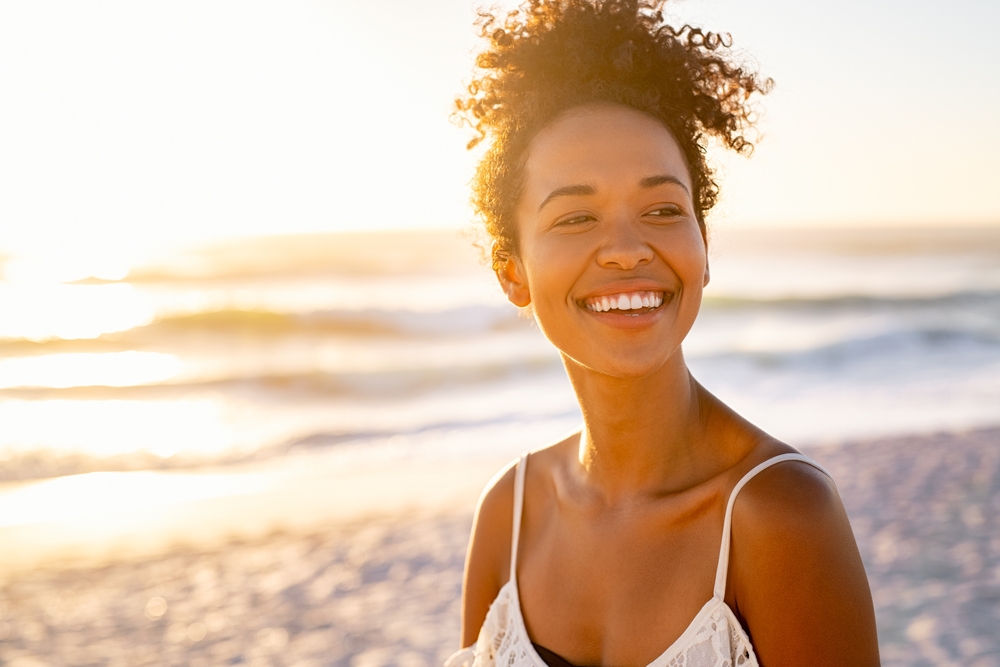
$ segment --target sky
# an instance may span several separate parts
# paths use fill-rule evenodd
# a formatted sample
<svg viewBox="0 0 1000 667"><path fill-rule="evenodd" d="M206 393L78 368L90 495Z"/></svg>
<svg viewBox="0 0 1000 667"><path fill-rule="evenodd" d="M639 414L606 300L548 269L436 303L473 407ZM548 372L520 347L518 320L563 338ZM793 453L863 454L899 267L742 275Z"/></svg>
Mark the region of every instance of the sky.
<svg viewBox="0 0 1000 667"><path fill-rule="evenodd" d="M465 150L470 131L449 122L452 100L469 78L477 41L472 25L475 4L466 0L215 2L60 2L0 1L0 255L44 255L58 262L86 256L105 260L142 257L166 247L231 236L369 229L464 227L469 224L468 189L476 155ZM992 33L1000 21L1000 4L992 0L844 0L832 4L794 0L679 0L667 5L674 20L732 33L738 53L777 81L775 91L762 101L762 139L752 159L711 154L722 176L723 200L709 221L726 226L1000 225L1000 124L1000 43Z"/></svg>

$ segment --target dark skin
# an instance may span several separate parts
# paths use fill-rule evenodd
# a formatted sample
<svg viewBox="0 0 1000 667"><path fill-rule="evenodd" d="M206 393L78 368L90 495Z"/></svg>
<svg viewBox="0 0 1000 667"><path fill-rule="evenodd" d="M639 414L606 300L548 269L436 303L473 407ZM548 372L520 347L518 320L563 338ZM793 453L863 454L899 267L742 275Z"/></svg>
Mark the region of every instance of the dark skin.
<svg viewBox="0 0 1000 667"><path fill-rule="evenodd" d="M705 245L695 216L686 161L669 132L655 120L625 106L594 105L570 111L539 133L529 147L522 200L518 209L519 251L498 274L510 301L532 309L541 329L561 352L585 419L582 431L529 457L518 561L518 589L527 631L531 639L578 665L640 667L649 664L679 637L712 595L726 503L736 482L760 461L794 450L749 424L698 384L688 372L680 345L695 320L708 274ZM872 597L849 523L834 484L818 470L799 462L784 462L762 472L743 489L735 505L725 601L748 632L761 666L879 665ZM478 509L465 573L462 644L473 644L490 605L509 577L514 471L508 467L487 487ZM620 298L645 297L650 305L601 310L601 300Z"/></svg>

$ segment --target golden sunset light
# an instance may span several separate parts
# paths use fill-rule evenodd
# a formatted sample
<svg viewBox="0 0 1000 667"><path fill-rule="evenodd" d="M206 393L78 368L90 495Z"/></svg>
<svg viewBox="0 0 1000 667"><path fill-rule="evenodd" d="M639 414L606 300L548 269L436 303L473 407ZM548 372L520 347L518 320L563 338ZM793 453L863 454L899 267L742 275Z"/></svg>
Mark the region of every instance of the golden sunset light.
<svg viewBox="0 0 1000 667"><path fill-rule="evenodd" d="M157 3L131 6L110 2L88 7L30 3L5 5L0 33L0 84L14 103L0 108L0 125L5 128L0 155L0 210L8 223L0 227L0 252L29 256L30 264L6 266L8 280L31 274L71 280L85 276L118 279L129 266L179 244L221 237L297 232L463 227L470 221L466 188L475 158L463 148L470 135L449 121L451 105L472 64L474 6L457 0L440 0L431 7L425 3L266 3L247 6L223 3ZM762 111L762 136L753 160L719 158L726 182L720 223L728 226L1000 224L1000 198L992 184L1000 153L1000 133L990 115L1000 102L998 88L979 84L997 78L992 40L974 36L997 18L993 7L969 0L954 12L927 3L750 5L729 0L685 0L667 7L671 18L730 31L741 54L778 82Z"/></svg>
<svg viewBox="0 0 1000 667"><path fill-rule="evenodd" d="M690 554L719 553L719 531L732 531L732 577L761 526L783 536L759 547L776 583L791 570L767 560L834 543L828 562L854 566L816 608L836 610L829 636L858 638L885 665L999 666L1000 556L991 519L1000 504L1000 50L1000 2L667 0L660 18L630 0L524 0L543 21L510 28L520 2L504 0L482 36L483 8L471 0L0 2L0 666L192 665L383 667L487 667L481 648L518 571L465 563L518 540L528 562L523 639L542 651L516 667L553 667L540 640L538 580L549 578L552 605L587 599L568 622L541 632L568 664L648 664L639 641L606 628L632 627L607 609L660 609L650 591L681 601L702 581L717 613L746 582L726 588L721 556L722 592ZM736 495L765 462L787 470L822 465L794 478L826 499L841 524L829 542L765 522L746 529ZM794 608L771 599L720 616L747 650L724 664L772 664L788 637L748 610ZM825 526L798 495L771 498L777 473L745 487L805 527ZM773 584L798 602L818 570L807 562L797 585ZM601 530L659 516L656 531ZM565 630L584 626L601 639L583 648ZM666 530L695 521L706 545ZM509 526L513 489L526 513ZM669 514L684 503L700 507L695 519ZM638 561L660 564L625 585ZM597 515L609 520L589 533L579 527ZM499 492L505 509L480 511Z"/></svg>

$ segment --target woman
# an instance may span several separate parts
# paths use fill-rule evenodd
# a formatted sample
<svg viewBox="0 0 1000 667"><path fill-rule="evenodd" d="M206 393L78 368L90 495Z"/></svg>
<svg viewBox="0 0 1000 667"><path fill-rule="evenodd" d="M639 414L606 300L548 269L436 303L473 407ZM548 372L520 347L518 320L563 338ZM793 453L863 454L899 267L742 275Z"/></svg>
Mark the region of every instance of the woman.
<svg viewBox="0 0 1000 667"><path fill-rule="evenodd" d="M552 666L729 666L878 665L878 652L870 591L851 529L833 483L821 468L744 420L697 383L686 368L681 344L693 324L709 274L704 216L718 195L703 153L707 136L747 153L751 95L768 89L771 83L725 59L726 40L686 27L678 31L663 25L658 3L621 0L531 0L501 20L484 13L480 27L489 44L477 61L480 71L458 109L491 144L475 182L475 203L493 239L493 267L511 303L530 310L542 331L559 350L583 412L582 430L513 464L493 479L480 500L467 561L463 595L462 646L448 665Z"/></svg>

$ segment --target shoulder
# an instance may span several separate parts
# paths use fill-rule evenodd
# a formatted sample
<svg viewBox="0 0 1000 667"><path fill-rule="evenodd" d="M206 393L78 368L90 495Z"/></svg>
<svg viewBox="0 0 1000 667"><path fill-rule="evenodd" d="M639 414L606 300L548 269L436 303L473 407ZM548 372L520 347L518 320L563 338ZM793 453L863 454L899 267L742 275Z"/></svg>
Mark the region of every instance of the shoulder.
<svg viewBox="0 0 1000 667"><path fill-rule="evenodd" d="M488 564L497 588L506 582L510 564L511 539L513 533L515 486L519 458L509 463L496 473L486 486L480 496L475 515L470 556L474 551L477 558ZM567 443L571 444L568 439L529 453L526 468L526 495L530 495L530 489L546 478L551 476L553 468L559 464L564 455Z"/></svg>
<svg viewBox="0 0 1000 667"><path fill-rule="evenodd" d="M475 514L471 547L490 563L490 570L498 588L503 583L501 574L506 571L505 562L510 559L506 557L509 550L513 526L513 512L516 470L520 459L515 459L498 471L486 486L480 496Z"/></svg>
<svg viewBox="0 0 1000 667"><path fill-rule="evenodd" d="M515 482L519 458L511 462L499 471L486 486L479 499L475 515L464 574L462 628L463 647L471 644L475 639L492 603L509 577L514 517ZM527 486L532 486L531 480L542 478L551 473L551 467L558 458L553 452L565 448L574 436L543 449L531 453L527 473Z"/></svg>
<svg viewBox="0 0 1000 667"><path fill-rule="evenodd" d="M831 562L850 555L857 551L849 521L833 480L818 468L799 460L788 460L776 463L758 473L748 481L735 500L732 521L732 580L740 588L735 592L744 594L740 604L747 604L748 595L765 575L772 576L775 572L783 572L786 578L793 572L809 575L830 566Z"/></svg>
<svg viewBox="0 0 1000 667"><path fill-rule="evenodd" d="M762 662L771 665L828 664L816 656L835 656L853 656L840 664L878 664L874 614L869 585L846 512L832 478L806 462L792 460L776 463L747 482L735 501L732 524L731 565L726 597L735 604L734 609L746 625Z"/></svg>
<svg viewBox="0 0 1000 667"><path fill-rule="evenodd" d="M497 472L493 476L484 488L479 498L476 511L478 517L495 512L505 505L508 510L512 509L516 472L518 464L521 459L520 457L511 461Z"/></svg>
<svg viewBox="0 0 1000 667"><path fill-rule="evenodd" d="M808 532L823 531L844 514L843 505L834 482L825 472L805 461L794 459L777 462L759 472L747 482L737 497L734 507L733 525L747 534L747 538L758 537L776 530L783 531L794 528L804 529Z"/></svg>
<svg viewBox="0 0 1000 667"><path fill-rule="evenodd" d="M462 602L462 646L469 646L473 643L486 617L489 608L505 581L505 574L509 568L509 553L511 538L514 479L517 459L503 468L490 480L480 497L476 511L464 570Z"/></svg>

